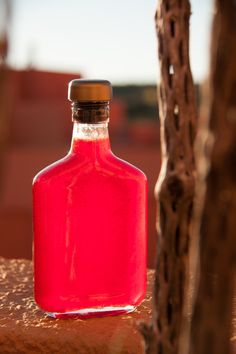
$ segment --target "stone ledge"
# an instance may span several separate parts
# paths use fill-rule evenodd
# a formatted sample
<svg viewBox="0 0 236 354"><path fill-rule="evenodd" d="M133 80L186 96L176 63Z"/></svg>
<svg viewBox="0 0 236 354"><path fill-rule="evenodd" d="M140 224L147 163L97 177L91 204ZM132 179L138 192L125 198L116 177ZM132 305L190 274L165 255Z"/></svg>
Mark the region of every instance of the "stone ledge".
<svg viewBox="0 0 236 354"><path fill-rule="evenodd" d="M47 317L35 304L33 299L32 278L32 262L25 260L7 260L0 257L0 353L9 354L41 353L46 354L58 353L63 354L144 354L144 345L142 337L137 328L137 323L141 321L149 321L151 317L151 294L154 277L154 271L148 270L148 288L146 298L134 313L130 314L103 318L82 320L78 319L52 319Z"/></svg>

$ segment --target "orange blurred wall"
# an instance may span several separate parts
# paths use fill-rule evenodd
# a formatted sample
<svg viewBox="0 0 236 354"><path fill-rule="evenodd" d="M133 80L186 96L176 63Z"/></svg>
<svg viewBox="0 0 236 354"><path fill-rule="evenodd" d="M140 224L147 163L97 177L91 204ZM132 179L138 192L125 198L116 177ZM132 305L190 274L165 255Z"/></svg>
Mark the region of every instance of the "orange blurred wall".
<svg viewBox="0 0 236 354"><path fill-rule="evenodd" d="M0 255L5 257L32 258L32 235L31 186L33 176L42 168L60 158L67 153L70 143L72 128L70 104L67 100L67 86L69 81L81 76L77 74L55 73L31 70L21 71L10 70L8 78L8 98L9 119L7 141L5 152L0 200L0 228L1 232L0 245ZM159 130L158 122L129 122L125 103L118 99L114 98L111 107L110 132L113 151L120 157L134 164L145 172L148 178L149 184L149 250L148 265L154 267L156 236L155 226L156 212L153 191L160 167Z"/></svg>

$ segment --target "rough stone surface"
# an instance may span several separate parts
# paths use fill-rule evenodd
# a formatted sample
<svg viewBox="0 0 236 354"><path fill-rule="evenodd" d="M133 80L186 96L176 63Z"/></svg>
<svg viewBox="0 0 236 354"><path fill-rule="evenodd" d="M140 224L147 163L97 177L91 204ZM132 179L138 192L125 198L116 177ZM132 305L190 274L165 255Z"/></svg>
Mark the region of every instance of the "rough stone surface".
<svg viewBox="0 0 236 354"><path fill-rule="evenodd" d="M67 354L96 354L100 353L105 354L139 354L144 353L144 345L143 340L138 328L139 323L143 321L149 321L151 317L151 295L154 275L154 271L148 271L148 288L146 298L133 314L83 320L77 319L52 319L47 317L36 305L33 298L32 279L32 262L25 260L7 260L0 257L0 354L10 354L37 353L50 354L54 353Z"/></svg>

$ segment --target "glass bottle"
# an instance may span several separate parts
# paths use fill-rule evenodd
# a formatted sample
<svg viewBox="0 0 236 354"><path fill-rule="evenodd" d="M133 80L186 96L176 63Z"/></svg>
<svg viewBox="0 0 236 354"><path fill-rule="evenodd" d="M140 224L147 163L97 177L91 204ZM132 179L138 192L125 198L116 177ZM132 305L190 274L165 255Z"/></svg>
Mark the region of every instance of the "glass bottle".
<svg viewBox="0 0 236 354"><path fill-rule="evenodd" d="M53 317L59 318L70 317L89 317L132 312L145 296L146 286L147 196L147 184L145 174L130 164L116 157L111 151L108 131L109 107L112 91L110 83L104 80L72 80L69 85L68 97L72 102L73 135L70 151L65 157L47 167L37 174L33 181L33 207L35 299L40 308Z"/></svg>

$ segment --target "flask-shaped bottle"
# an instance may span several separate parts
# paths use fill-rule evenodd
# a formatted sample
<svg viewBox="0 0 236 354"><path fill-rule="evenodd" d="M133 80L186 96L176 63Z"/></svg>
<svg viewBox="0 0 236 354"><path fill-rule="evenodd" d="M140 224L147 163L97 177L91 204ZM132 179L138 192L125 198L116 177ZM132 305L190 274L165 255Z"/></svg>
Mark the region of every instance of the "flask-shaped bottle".
<svg viewBox="0 0 236 354"><path fill-rule="evenodd" d="M35 299L40 308L53 317L87 317L116 314L133 311L145 296L146 284L147 204L147 184L145 174L130 164L116 157L111 151L108 131L109 107L112 91L110 83L104 80L72 80L69 85L68 97L72 102L73 134L70 151L65 157L45 168L35 176L33 183L33 211Z"/></svg>

